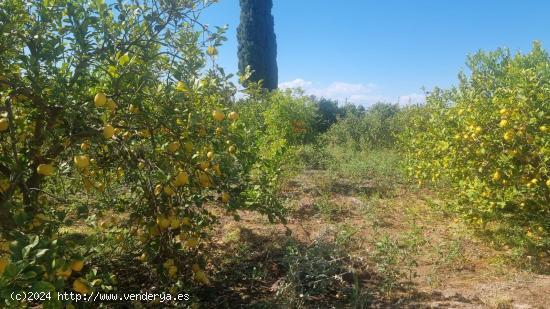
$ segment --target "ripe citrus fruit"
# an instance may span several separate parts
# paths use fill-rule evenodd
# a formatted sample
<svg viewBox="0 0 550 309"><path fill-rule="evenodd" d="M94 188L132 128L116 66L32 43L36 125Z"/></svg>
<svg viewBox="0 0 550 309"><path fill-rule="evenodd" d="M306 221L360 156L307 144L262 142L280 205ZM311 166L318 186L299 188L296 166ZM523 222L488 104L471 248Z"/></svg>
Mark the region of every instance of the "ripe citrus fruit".
<svg viewBox="0 0 550 309"><path fill-rule="evenodd" d="M9 259L6 257L0 257L0 274L2 274L9 263Z"/></svg>
<svg viewBox="0 0 550 309"><path fill-rule="evenodd" d="M188 175L186 172L182 171L180 171L175 178L174 185L177 186L182 186L188 184L189 180L188 179Z"/></svg>
<svg viewBox="0 0 550 309"><path fill-rule="evenodd" d="M9 120L6 118L0 118L0 132L5 131L8 129L9 125Z"/></svg>
<svg viewBox="0 0 550 309"><path fill-rule="evenodd" d="M230 194L227 192L223 192L221 196L221 199L223 203L228 203L230 199Z"/></svg>
<svg viewBox="0 0 550 309"><path fill-rule="evenodd" d="M177 151L180 147L180 143L176 141L175 142L171 142L167 147L168 151L173 153Z"/></svg>
<svg viewBox="0 0 550 309"><path fill-rule="evenodd" d="M214 110L212 114L213 118L217 121L222 121L225 117L225 116L222 111L218 110Z"/></svg>
<svg viewBox="0 0 550 309"><path fill-rule="evenodd" d="M90 162L89 158L85 155L78 155L74 157L74 162L77 167L81 169L84 169L88 167Z"/></svg>
<svg viewBox="0 0 550 309"><path fill-rule="evenodd" d="M113 137L115 133L115 129L110 125L108 124L104 126L103 131L103 136L108 139Z"/></svg>
<svg viewBox="0 0 550 309"><path fill-rule="evenodd" d="M218 54L218 53L217 49L213 46L209 46L207 49L207 54L210 56L214 56Z"/></svg>
<svg viewBox="0 0 550 309"><path fill-rule="evenodd" d="M54 167L50 164L40 164L37 168L37 173L43 176L51 176L54 172Z"/></svg>
<svg viewBox="0 0 550 309"><path fill-rule="evenodd" d="M234 112L230 112L228 116L229 119L233 121L235 121L239 119L239 117L238 113Z"/></svg>
<svg viewBox="0 0 550 309"><path fill-rule="evenodd" d="M83 279L79 278L73 282L73 290L81 294L90 294L91 291L87 284L85 283Z"/></svg>
<svg viewBox="0 0 550 309"><path fill-rule="evenodd" d="M167 218L163 216L159 216L158 218L157 216L157 222L158 226L162 229L167 229L170 225L170 220Z"/></svg>
<svg viewBox="0 0 550 309"><path fill-rule="evenodd" d="M97 93L94 99L94 103L96 107L101 107L105 105L107 101L107 98L105 94L103 93Z"/></svg>
<svg viewBox="0 0 550 309"><path fill-rule="evenodd" d="M71 264L71 269L76 272L78 272L82 270L84 265L84 262L81 260L74 260Z"/></svg>
<svg viewBox="0 0 550 309"><path fill-rule="evenodd" d="M115 110L117 106L114 100L110 98L108 99L107 100L105 104L107 109L111 110L109 111L113 111Z"/></svg>

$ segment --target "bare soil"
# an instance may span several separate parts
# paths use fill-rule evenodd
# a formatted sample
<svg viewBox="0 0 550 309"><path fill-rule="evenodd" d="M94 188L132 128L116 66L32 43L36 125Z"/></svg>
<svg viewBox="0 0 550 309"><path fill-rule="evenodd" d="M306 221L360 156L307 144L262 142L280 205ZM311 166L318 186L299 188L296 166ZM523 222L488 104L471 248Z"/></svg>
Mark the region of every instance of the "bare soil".
<svg viewBox="0 0 550 309"><path fill-rule="evenodd" d="M518 268L506 260L506 248L495 248L478 238L467 226L441 210L442 201L431 190L414 190L405 184L345 179L326 171L309 171L303 172L287 182L282 194L290 213L287 225L271 224L259 214L244 211L240 213L241 220L237 222L227 217L213 235L212 250L214 258L210 261L209 272L213 274L215 284L203 291L202 299L208 299L208 305L214 307L244 307L267 308L280 307L331 308L390 308L550 308L550 275ZM318 239L324 239L346 254L341 260L343 269L350 269L340 275L341 290L329 289L323 295L305 296L304 301L290 302L280 295L290 271L285 263L285 246L290 242L309 249ZM400 244L409 244L399 263L390 264L404 274L391 289L383 289L384 284L389 282L386 271L375 258L380 242L385 237ZM357 294L349 296L359 289L362 296L359 302Z"/></svg>

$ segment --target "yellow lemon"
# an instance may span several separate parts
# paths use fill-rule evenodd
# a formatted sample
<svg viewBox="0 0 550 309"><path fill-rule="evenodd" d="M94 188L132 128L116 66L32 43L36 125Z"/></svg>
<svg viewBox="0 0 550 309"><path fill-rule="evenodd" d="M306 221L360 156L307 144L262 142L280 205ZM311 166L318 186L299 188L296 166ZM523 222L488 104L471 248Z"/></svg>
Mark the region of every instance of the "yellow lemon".
<svg viewBox="0 0 550 309"><path fill-rule="evenodd" d="M228 116L229 119L233 121L235 121L239 119L239 117L238 113L237 113L233 111L234 112L230 112Z"/></svg>
<svg viewBox="0 0 550 309"><path fill-rule="evenodd" d="M550 188L550 180L549 178L546 182L547 187Z"/></svg>
<svg viewBox="0 0 550 309"><path fill-rule="evenodd" d="M168 144L167 149L168 151L173 153L177 151L180 147L180 143L176 141L174 142L172 142Z"/></svg>
<svg viewBox="0 0 550 309"><path fill-rule="evenodd" d="M54 167L50 164L40 164L37 168L37 173L44 176L51 176L54 172Z"/></svg>
<svg viewBox="0 0 550 309"><path fill-rule="evenodd" d="M221 199L223 203L228 203L230 199L230 194L227 192L223 192L221 195Z"/></svg>
<svg viewBox="0 0 550 309"><path fill-rule="evenodd" d="M190 142L186 142L184 145L186 152L190 153L191 151L192 153L193 148L193 144Z"/></svg>
<svg viewBox="0 0 550 309"><path fill-rule="evenodd" d="M173 189L172 190L171 186L167 185L168 186L165 186L163 190L165 194L169 196L173 196L175 193Z"/></svg>
<svg viewBox="0 0 550 309"><path fill-rule="evenodd" d="M71 269L76 272L80 272L83 268L84 264L84 261L80 260L73 260L71 264Z"/></svg>
<svg viewBox="0 0 550 309"><path fill-rule="evenodd" d="M171 216L168 218L170 222L170 228L175 229L179 228L180 226L180 222L175 216Z"/></svg>
<svg viewBox="0 0 550 309"><path fill-rule="evenodd" d="M56 274L58 277L67 278L72 274L72 270L70 266L66 266L65 268L57 270L56 273Z"/></svg>
<svg viewBox="0 0 550 309"><path fill-rule="evenodd" d="M210 160L212 160L214 157L214 153L213 151L209 151L207 154L207 158Z"/></svg>
<svg viewBox="0 0 550 309"><path fill-rule="evenodd" d="M114 111L115 110L117 106L114 100L110 98L108 99L107 100L105 104L108 110L109 109L110 111Z"/></svg>
<svg viewBox="0 0 550 309"><path fill-rule="evenodd" d="M8 129L9 125L9 120L6 118L0 118L0 132L5 131Z"/></svg>
<svg viewBox="0 0 550 309"><path fill-rule="evenodd" d="M511 141L514 137L514 133L511 131L507 131L503 136L504 140L507 141Z"/></svg>
<svg viewBox="0 0 550 309"><path fill-rule="evenodd" d="M90 294L91 291L87 284L82 278L77 278L73 283L73 290L81 294Z"/></svg>
<svg viewBox="0 0 550 309"><path fill-rule="evenodd" d="M101 107L105 105L107 101L107 98L105 94L103 93L97 93L94 98L94 103L96 107Z"/></svg>
<svg viewBox="0 0 550 309"><path fill-rule="evenodd" d="M168 268L168 276L174 278L172 277L176 277L177 273L177 267L173 265Z"/></svg>
<svg viewBox="0 0 550 309"><path fill-rule="evenodd" d="M196 272L195 271L194 277L196 281L203 284L208 285L210 282L205 273L201 270L200 270Z"/></svg>
<svg viewBox="0 0 550 309"><path fill-rule="evenodd" d="M74 157L74 162L76 166L80 169L86 169L89 165L90 161L88 157L85 155L78 155Z"/></svg>
<svg viewBox="0 0 550 309"><path fill-rule="evenodd" d="M2 274L6 268L10 261L8 257L0 257L0 274Z"/></svg>
<svg viewBox="0 0 550 309"><path fill-rule="evenodd" d="M236 151L236 147L233 145L228 148L229 153L234 154Z"/></svg>
<svg viewBox="0 0 550 309"><path fill-rule="evenodd" d="M113 137L115 133L115 129L110 125L108 124L104 126L103 131L103 136L108 139Z"/></svg>
<svg viewBox="0 0 550 309"><path fill-rule="evenodd" d="M185 246L189 248L194 248L198 246L198 240L195 238L191 238L189 239L185 242Z"/></svg>
<svg viewBox="0 0 550 309"><path fill-rule="evenodd" d="M217 175L219 176L221 175L221 171L219 165L220 164L216 164L212 166L212 168Z"/></svg>
<svg viewBox="0 0 550 309"><path fill-rule="evenodd" d="M158 184L155 186L154 193L155 195L159 195L162 191L163 189L162 185Z"/></svg>
<svg viewBox="0 0 550 309"><path fill-rule="evenodd" d="M80 146L81 150L85 151L89 149L90 148L90 144L87 142L83 142Z"/></svg>
<svg viewBox="0 0 550 309"><path fill-rule="evenodd" d="M8 180L6 179L1 179L0 182L0 192L6 192L10 185Z"/></svg>
<svg viewBox="0 0 550 309"><path fill-rule="evenodd" d="M225 117L225 116L222 111L218 110L214 110L212 114L213 118L217 121L222 121Z"/></svg>
<svg viewBox="0 0 550 309"><path fill-rule="evenodd" d="M499 126L502 127L506 127L508 125L508 121L504 119L500 121Z"/></svg>
<svg viewBox="0 0 550 309"><path fill-rule="evenodd" d="M158 218L157 216L157 222L158 226L162 229L167 229L170 225L170 220L167 218L163 216L159 216Z"/></svg>
<svg viewBox="0 0 550 309"><path fill-rule="evenodd" d="M218 54L218 53L217 49L213 46L209 46L207 49L207 54L210 56L214 56Z"/></svg>
<svg viewBox="0 0 550 309"><path fill-rule="evenodd" d="M543 125L544 126L540 126L539 129L541 132L547 132L549 131L548 127Z"/></svg>
<svg viewBox="0 0 550 309"><path fill-rule="evenodd" d="M199 179L199 183L202 187L207 188L211 185L210 178L206 173L204 173L200 172L198 177Z"/></svg>
<svg viewBox="0 0 550 309"><path fill-rule="evenodd" d="M174 184L177 186L182 186L188 184L189 181L187 172L181 171L180 171L175 178L175 180Z"/></svg>
<svg viewBox="0 0 550 309"><path fill-rule="evenodd" d="M496 171L493 175L492 179L495 181L497 181L501 179L501 175L499 171Z"/></svg>
<svg viewBox="0 0 550 309"><path fill-rule="evenodd" d="M209 166L209 162L205 161L203 161L199 163L199 165L202 170L206 170Z"/></svg>
<svg viewBox="0 0 550 309"><path fill-rule="evenodd" d="M189 218L188 217L184 217L181 221L182 226L183 225L190 226L191 224L191 222Z"/></svg>

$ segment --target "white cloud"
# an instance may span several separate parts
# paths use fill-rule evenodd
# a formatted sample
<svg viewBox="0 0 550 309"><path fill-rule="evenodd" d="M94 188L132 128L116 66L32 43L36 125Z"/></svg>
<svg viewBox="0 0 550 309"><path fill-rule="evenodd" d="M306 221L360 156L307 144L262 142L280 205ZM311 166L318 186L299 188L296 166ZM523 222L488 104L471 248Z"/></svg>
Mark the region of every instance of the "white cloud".
<svg viewBox="0 0 550 309"><path fill-rule="evenodd" d="M361 105L369 105L381 101L387 101L387 98L373 93L376 88L376 85L372 83L366 84L356 84L337 81L334 82L325 87L321 87L310 81L307 81L299 78L292 81L280 83L278 87L282 89L295 88L300 88L304 90L306 94L338 100L341 103L348 102Z"/></svg>
<svg viewBox="0 0 550 309"><path fill-rule="evenodd" d="M378 102L396 102L402 105L415 104L425 102L425 94L414 93L398 96L388 96L378 93L378 88L376 84L372 83L365 84L357 83L349 83L338 81L333 82L326 87L322 87L312 82L299 78L297 79L279 84L279 88L283 89L296 88L300 88L304 90L305 94L328 98L338 100L341 104L348 102L359 105L368 106Z"/></svg>
<svg viewBox="0 0 550 309"><path fill-rule="evenodd" d="M402 104L400 105L404 105L415 104L425 102L425 96L424 94L412 93L411 94L399 96L398 99L398 103Z"/></svg>
<svg viewBox="0 0 550 309"><path fill-rule="evenodd" d="M306 88L311 86L312 84L312 82L303 80L298 78L299 79L292 80L294 81L284 82L279 84L279 88L285 89L292 88L299 88L306 89Z"/></svg>

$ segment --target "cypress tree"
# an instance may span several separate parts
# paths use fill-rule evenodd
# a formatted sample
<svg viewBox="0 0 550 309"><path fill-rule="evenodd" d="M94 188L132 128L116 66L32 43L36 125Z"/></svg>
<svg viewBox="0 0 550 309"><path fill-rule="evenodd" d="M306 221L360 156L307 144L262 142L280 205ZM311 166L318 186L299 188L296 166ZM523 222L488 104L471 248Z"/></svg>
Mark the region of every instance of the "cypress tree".
<svg viewBox="0 0 550 309"><path fill-rule="evenodd" d="M239 70L242 74L248 65L253 72L250 78L251 81L255 81L263 80L263 88L271 90L276 89L278 85L278 71L276 59L277 53L276 38L274 30L274 19L271 13L273 2L272 0L240 0L241 11L240 20L240 24L237 30L238 48Z"/></svg>

